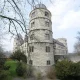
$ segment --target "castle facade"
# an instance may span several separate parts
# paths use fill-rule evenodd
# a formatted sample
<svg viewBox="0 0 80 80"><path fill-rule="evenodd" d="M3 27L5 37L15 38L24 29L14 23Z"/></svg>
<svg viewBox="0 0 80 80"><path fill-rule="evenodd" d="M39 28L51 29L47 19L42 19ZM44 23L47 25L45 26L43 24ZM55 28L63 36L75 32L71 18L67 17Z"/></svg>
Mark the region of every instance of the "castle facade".
<svg viewBox="0 0 80 80"><path fill-rule="evenodd" d="M55 39L51 36L53 36L52 28L51 13L44 4L40 4L36 5L34 9L31 11L29 17L30 15L29 28L29 32L27 36L26 34L24 40L21 35L20 33L19 35L15 37L14 42L14 46L13 51L15 51L19 49L22 51L24 51L24 52L29 59L28 60L29 64L31 64L35 69L35 71L39 71L44 74L45 74L45 73L48 69L49 68L53 65L54 65L57 60L59 60L59 56L60 58L64 58L64 54L65 56L68 52L67 44L67 40L65 38L61 38Z"/></svg>

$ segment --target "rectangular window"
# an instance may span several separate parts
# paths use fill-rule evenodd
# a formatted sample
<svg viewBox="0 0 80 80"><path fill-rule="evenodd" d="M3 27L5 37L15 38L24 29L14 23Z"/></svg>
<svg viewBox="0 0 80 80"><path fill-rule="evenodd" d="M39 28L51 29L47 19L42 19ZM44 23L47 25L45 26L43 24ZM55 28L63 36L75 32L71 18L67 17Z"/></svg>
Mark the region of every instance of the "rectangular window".
<svg viewBox="0 0 80 80"><path fill-rule="evenodd" d="M32 59L31 61L30 59L29 64L31 64L32 66L33 62Z"/></svg>
<svg viewBox="0 0 80 80"><path fill-rule="evenodd" d="M50 65L50 60L48 60L47 63L47 65Z"/></svg>
<svg viewBox="0 0 80 80"><path fill-rule="evenodd" d="M30 46L29 48L29 52L34 52L34 46Z"/></svg>
<svg viewBox="0 0 80 80"><path fill-rule="evenodd" d="M34 35L33 33L30 37L30 40L33 40L34 39Z"/></svg>
<svg viewBox="0 0 80 80"><path fill-rule="evenodd" d="M45 34L45 39L48 40L50 39L50 35L49 34Z"/></svg>
<svg viewBox="0 0 80 80"><path fill-rule="evenodd" d="M48 46L46 46L46 52L50 52L50 47Z"/></svg>
<svg viewBox="0 0 80 80"><path fill-rule="evenodd" d="M35 22L32 22L31 25L31 27L34 27L35 26Z"/></svg>
<svg viewBox="0 0 80 80"><path fill-rule="evenodd" d="M49 13L47 12L45 12L45 16L49 17Z"/></svg>
<svg viewBox="0 0 80 80"><path fill-rule="evenodd" d="M47 20L45 23L46 28L47 27L49 27L49 22Z"/></svg>
<svg viewBox="0 0 80 80"><path fill-rule="evenodd" d="M26 43L25 46L26 48Z"/></svg>

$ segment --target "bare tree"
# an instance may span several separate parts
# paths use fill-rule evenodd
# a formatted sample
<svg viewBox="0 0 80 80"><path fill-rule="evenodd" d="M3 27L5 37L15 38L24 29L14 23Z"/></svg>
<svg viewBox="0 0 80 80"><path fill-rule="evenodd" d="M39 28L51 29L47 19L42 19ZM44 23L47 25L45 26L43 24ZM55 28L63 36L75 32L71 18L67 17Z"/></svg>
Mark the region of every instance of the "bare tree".
<svg viewBox="0 0 80 80"><path fill-rule="evenodd" d="M76 53L80 54L80 32L78 32L77 41L74 46L75 52Z"/></svg>
<svg viewBox="0 0 80 80"><path fill-rule="evenodd" d="M29 15L26 13L28 12L28 8L27 7L35 8L34 7L35 5L41 3L41 0L0 0L0 23L3 25L0 27L5 28L6 31L12 34L12 36L17 35L18 37L18 33L25 33L27 36L27 40L28 38L28 31L29 23L28 25L29 21L28 16L25 15ZM28 58L30 56L29 53L28 49L29 43L28 45L27 43L27 48ZM50 0L49 1L52 3L52 1ZM28 39L27 42L28 43Z"/></svg>

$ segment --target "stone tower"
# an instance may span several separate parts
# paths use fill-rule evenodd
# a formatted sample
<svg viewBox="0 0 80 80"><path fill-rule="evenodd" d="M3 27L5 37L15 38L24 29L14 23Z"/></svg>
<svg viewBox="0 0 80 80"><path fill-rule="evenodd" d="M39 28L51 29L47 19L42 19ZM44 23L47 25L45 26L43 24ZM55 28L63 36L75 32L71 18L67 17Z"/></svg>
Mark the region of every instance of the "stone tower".
<svg viewBox="0 0 80 80"><path fill-rule="evenodd" d="M49 68L54 64L54 59L53 46L52 29L51 14L49 10L48 10L44 4L40 4L36 5L34 9L31 11L30 15L29 30L30 30L29 33L29 41L28 39L29 43L29 50L30 58L29 62L35 69L35 71L38 71L44 74L45 74L45 73L48 69Z"/></svg>

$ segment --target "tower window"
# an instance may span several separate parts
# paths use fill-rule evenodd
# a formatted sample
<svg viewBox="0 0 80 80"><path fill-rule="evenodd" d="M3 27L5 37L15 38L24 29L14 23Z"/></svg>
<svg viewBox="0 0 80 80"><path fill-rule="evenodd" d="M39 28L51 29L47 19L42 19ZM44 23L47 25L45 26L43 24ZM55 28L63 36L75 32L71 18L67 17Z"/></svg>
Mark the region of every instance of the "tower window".
<svg viewBox="0 0 80 80"><path fill-rule="evenodd" d="M25 46L26 48L26 43Z"/></svg>
<svg viewBox="0 0 80 80"><path fill-rule="evenodd" d="M29 52L34 52L34 46L30 46L29 48Z"/></svg>
<svg viewBox="0 0 80 80"><path fill-rule="evenodd" d="M49 13L47 12L45 12L45 16L49 17Z"/></svg>
<svg viewBox="0 0 80 80"><path fill-rule="evenodd" d="M49 27L49 22L47 20L45 23L46 28L47 27Z"/></svg>
<svg viewBox="0 0 80 80"><path fill-rule="evenodd" d="M34 17L35 16L35 12L34 11L31 15L31 17Z"/></svg>
<svg viewBox="0 0 80 80"><path fill-rule="evenodd" d="M35 22L32 22L31 25L31 27L34 27L35 26Z"/></svg>
<svg viewBox="0 0 80 80"><path fill-rule="evenodd" d="M47 65L50 65L50 60L47 60Z"/></svg>
<svg viewBox="0 0 80 80"><path fill-rule="evenodd" d="M33 62L32 59L31 61L30 59L29 64L31 64L32 66Z"/></svg>
<svg viewBox="0 0 80 80"><path fill-rule="evenodd" d="M30 37L30 40L33 40L34 39L34 35L33 33Z"/></svg>
<svg viewBox="0 0 80 80"><path fill-rule="evenodd" d="M50 39L50 35L49 34L45 34L45 39L48 40Z"/></svg>
<svg viewBox="0 0 80 80"><path fill-rule="evenodd" d="M46 52L50 52L50 47L48 46L46 46Z"/></svg>

